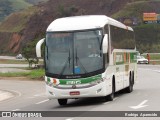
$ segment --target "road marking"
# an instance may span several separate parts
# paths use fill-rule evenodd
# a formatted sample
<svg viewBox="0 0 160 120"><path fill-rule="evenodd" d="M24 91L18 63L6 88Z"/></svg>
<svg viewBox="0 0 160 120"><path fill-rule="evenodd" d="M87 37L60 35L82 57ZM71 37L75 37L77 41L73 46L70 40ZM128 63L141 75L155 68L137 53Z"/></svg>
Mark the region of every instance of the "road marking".
<svg viewBox="0 0 160 120"><path fill-rule="evenodd" d="M10 90L3 90L1 91L0 89L0 102L6 100L10 98L14 98L15 96L15 92L14 92ZM18 95L19 95L19 94L18 93Z"/></svg>
<svg viewBox="0 0 160 120"><path fill-rule="evenodd" d="M158 72L159 74L160 71L158 70L153 70L154 72Z"/></svg>
<svg viewBox="0 0 160 120"><path fill-rule="evenodd" d="M35 98L37 97L26 97L29 99Z"/></svg>
<svg viewBox="0 0 160 120"><path fill-rule="evenodd" d="M75 118L68 118L65 120L73 120Z"/></svg>
<svg viewBox="0 0 160 120"><path fill-rule="evenodd" d="M0 96L5 95L10 92L3 92L5 93L1 93Z"/></svg>
<svg viewBox="0 0 160 120"><path fill-rule="evenodd" d="M106 101L108 102L102 103L105 105L111 103L111 101ZM114 101L118 99L118 97L116 97L112 100Z"/></svg>
<svg viewBox="0 0 160 120"><path fill-rule="evenodd" d="M106 103L102 103L105 105L111 103L109 102L104 102Z"/></svg>
<svg viewBox="0 0 160 120"><path fill-rule="evenodd" d="M112 100L114 101L118 99L118 97L116 97Z"/></svg>
<svg viewBox="0 0 160 120"><path fill-rule="evenodd" d="M49 99L48 99L41 101L35 104L39 104L49 101Z"/></svg>
<svg viewBox="0 0 160 120"><path fill-rule="evenodd" d="M46 93L43 93L34 95L36 97L40 96L44 96L45 94Z"/></svg>
<svg viewBox="0 0 160 120"><path fill-rule="evenodd" d="M144 104L149 101L147 100L142 101L139 105L135 106L130 106L130 108L134 109L138 109L149 106L148 105L144 105Z"/></svg>
<svg viewBox="0 0 160 120"><path fill-rule="evenodd" d="M19 97L22 96L21 92L13 90L9 90L7 91L11 91L18 94Z"/></svg>
<svg viewBox="0 0 160 120"><path fill-rule="evenodd" d="M141 68L137 68L140 69L147 70L151 71L149 70L160 73L160 71L159 70L151 69Z"/></svg>
<svg viewBox="0 0 160 120"><path fill-rule="evenodd" d="M36 94L30 97L28 97L26 98L30 99L38 97L46 97L45 94L46 93L42 93L40 94Z"/></svg>
<svg viewBox="0 0 160 120"><path fill-rule="evenodd" d="M11 110L14 111L20 111L20 109L14 109L16 110Z"/></svg>

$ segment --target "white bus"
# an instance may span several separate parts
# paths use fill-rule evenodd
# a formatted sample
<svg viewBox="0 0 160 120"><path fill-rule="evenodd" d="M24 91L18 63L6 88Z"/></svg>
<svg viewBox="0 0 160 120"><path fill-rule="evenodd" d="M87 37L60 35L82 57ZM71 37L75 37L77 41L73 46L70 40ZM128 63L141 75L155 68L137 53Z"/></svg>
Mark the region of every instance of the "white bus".
<svg viewBox="0 0 160 120"><path fill-rule="evenodd" d="M135 83L137 70L136 55L136 50L133 29L115 20L104 15L87 15L85 16L80 16L68 17L57 19L51 23L47 29L46 34L46 38L41 40L37 43L36 48L37 57L41 57L41 46L44 41L45 43L45 55L44 59L45 63L45 73L46 93L49 99L58 99L58 103L61 105L66 105L68 99L76 98L95 97L102 97L106 100L114 100L114 93L120 90L124 89L128 92L132 92L134 83Z"/></svg>

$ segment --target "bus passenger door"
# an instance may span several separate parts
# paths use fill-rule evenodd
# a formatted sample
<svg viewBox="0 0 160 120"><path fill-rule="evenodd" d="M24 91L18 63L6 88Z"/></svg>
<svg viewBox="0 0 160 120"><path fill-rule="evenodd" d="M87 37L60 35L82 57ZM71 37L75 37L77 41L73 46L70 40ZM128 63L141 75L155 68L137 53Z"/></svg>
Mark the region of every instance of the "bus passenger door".
<svg viewBox="0 0 160 120"><path fill-rule="evenodd" d="M130 58L130 54L128 53L124 53L124 63L125 61L124 70L124 83L123 87L126 88L124 87L128 87L129 83L129 70Z"/></svg>
<svg viewBox="0 0 160 120"><path fill-rule="evenodd" d="M123 69L121 65L117 65L119 66L116 66L116 90L119 90L123 88Z"/></svg>

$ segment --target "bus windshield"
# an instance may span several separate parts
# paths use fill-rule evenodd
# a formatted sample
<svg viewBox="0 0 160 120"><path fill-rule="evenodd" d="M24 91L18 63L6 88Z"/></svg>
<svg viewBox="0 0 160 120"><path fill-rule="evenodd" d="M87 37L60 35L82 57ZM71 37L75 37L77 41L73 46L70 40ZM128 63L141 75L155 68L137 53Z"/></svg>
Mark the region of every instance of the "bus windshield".
<svg viewBox="0 0 160 120"><path fill-rule="evenodd" d="M74 76L79 75L80 77L84 75L86 76L90 76L101 71L102 71L104 65L103 64L103 56L101 48L102 40L103 37L102 30L98 29L94 30L81 31L67 32L48 32L46 36L45 59L46 70L46 74L52 74L52 77L65 78L67 78L67 76Z"/></svg>

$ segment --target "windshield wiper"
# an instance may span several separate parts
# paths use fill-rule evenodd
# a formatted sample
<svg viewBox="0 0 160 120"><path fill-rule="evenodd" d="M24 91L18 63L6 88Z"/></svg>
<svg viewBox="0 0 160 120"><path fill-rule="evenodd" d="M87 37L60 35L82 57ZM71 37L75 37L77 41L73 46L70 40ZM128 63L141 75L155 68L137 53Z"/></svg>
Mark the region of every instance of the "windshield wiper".
<svg viewBox="0 0 160 120"><path fill-rule="evenodd" d="M70 67L70 59L71 61L70 53L70 49L69 51L69 55L68 59L69 63L69 69Z"/></svg>
<svg viewBox="0 0 160 120"><path fill-rule="evenodd" d="M76 66L78 66L78 60L80 65L81 66L85 73L87 73L87 70L86 69L80 61L78 56L77 53L77 47L76 50L76 58L75 56L76 60Z"/></svg>
<svg viewBox="0 0 160 120"><path fill-rule="evenodd" d="M48 59L48 45L47 47L47 61Z"/></svg>
<svg viewBox="0 0 160 120"><path fill-rule="evenodd" d="M69 55L67 60L66 60L65 64L62 69L59 75L60 76L63 74L65 69L66 69L67 65L68 62L69 64L69 69L70 67L70 59L71 61L70 53L70 49L69 51Z"/></svg>

